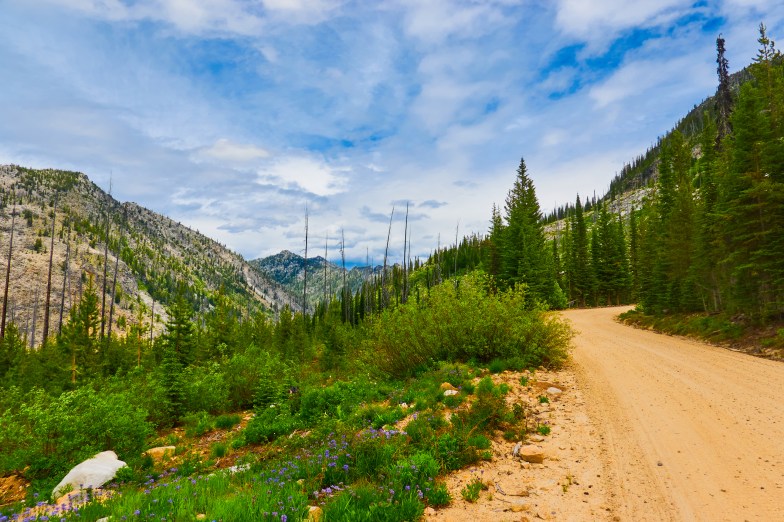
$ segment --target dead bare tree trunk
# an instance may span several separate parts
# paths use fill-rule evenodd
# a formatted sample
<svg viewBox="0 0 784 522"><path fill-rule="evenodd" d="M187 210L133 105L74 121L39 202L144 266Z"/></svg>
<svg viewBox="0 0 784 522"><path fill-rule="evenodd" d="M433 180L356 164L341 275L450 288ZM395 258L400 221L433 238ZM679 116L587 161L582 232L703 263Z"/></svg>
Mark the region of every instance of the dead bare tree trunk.
<svg viewBox="0 0 784 522"><path fill-rule="evenodd" d="M64 310L65 305L66 283L68 280L68 273L70 253L70 237L68 237L67 240L65 261L63 275L63 284L62 288L60 308L59 313L59 320L58 333L62 333L62 329Z"/></svg>
<svg viewBox="0 0 784 522"><path fill-rule="evenodd" d="M388 292L386 285L386 277L388 254L389 245L391 233L391 229L394 213L394 205L390 217L388 230L388 234L387 238L382 271L382 300L381 307L383 310L387 306L389 297Z"/></svg>
<svg viewBox="0 0 784 522"><path fill-rule="evenodd" d="M119 255L116 255L114 270L113 280L111 289L112 291L112 298L110 306L109 320L108 327L108 332L107 336L110 341L111 339L112 327L113 321L113 317L115 305L115 296L117 280L119 260Z"/></svg>
<svg viewBox="0 0 784 522"><path fill-rule="evenodd" d="M440 232L438 235L438 240L436 258L437 263L435 273L434 275L435 279L435 284L441 284L441 259L440 236Z"/></svg>
<svg viewBox="0 0 784 522"><path fill-rule="evenodd" d="M454 276L457 277L458 263L459 244L458 240L459 232L459 220L456 227L455 259L454 267Z"/></svg>
<svg viewBox="0 0 784 522"><path fill-rule="evenodd" d="M405 304L407 300L407 283L408 279L407 264L406 260L407 248L408 222L409 208L409 204L407 201L406 206L406 210L404 232L404 243L403 258L402 262L403 266L403 273L402 296L402 303Z"/></svg>
<svg viewBox="0 0 784 522"><path fill-rule="evenodd" d="M305 249L303 265L304 272L303 291L303 299L302 306L303 320L307 322L306 318L307 310L307 278L308 240L308 209L306 204L305 211Z"/></svg>
<svg viewBox="0 0 784 522"><path fill-rule="evenodd" d="M119 264L119 254L120 248L118 245L118 252L115 253L115 262L112 286L111 289L112 295L112 299L110 307L108 331L108 337L111 341L112 326L116 298L115 297ZM123 217L123 223L127 228L127 207ZM121 229L120 240L123 238ZM117 243L120 245L121 241Z"/></svg>
<svg viewBox="0 0 784 522"><path fill-rule="evenodd" d="M105 310L107 287L108 261L108 256L109 236L111 223L110 216L110 202L112 190L112 182L110 176L110 184L108 198L109 198L106 202L105 216L106 222L104 259L102 293L101 320L101 327L100 340L104 340L105 328Z"/></svg>
<svg viewBox="0 0 784 522"><path fill-rule="evenodd" d="M150 345L152 346L153 341L154 323L154 317L155 301L153 298L152 302L151 313L150 338Z"/></svg>
<svg viewBox="0 0 784 522"><path fill-rule="evenodd" d="M31 350L35 348L36 331L37 319L38 306L39 290L37 286L36 289L33 309L32 320L32 326L31 333L30 346Z"/></svg>
<svg viewBox="0 0 784 522"><path fill-rule="evenodd" d="M411 257L411 233L412 233L410 228L408 228L408 257L406 261L408 268L408 274L413 270L413 266L412 266L410 261ZM406 291L406 302L410 294L410 289L409 284L408 275L407 276L405 285Z"/></svg>
<svg viewBox="0 0 784 522"><path fill-rule="evenodd" d="M346 280L345 255L345 249L344 232L341 228L341 249L340 247L342 266L342 279L343 283L341 293L342 297L341 301L343 309L344 319L345 322L348 322L349 318L349 308L347 300L348 294Z"/></svg>
<svg viewBox="0 0 784 522"><path fill-rule="evenodd" d="M105 335L105 312L108 272L108 254L109 234L110 226L109 213L107 208L106 215L106 222L105 243L104 258L103 277L102 294L101 317L101 330L100 339L103 340Z"/></svg>
<svg viewBox="0 0 784 522"><path fill-rule="evenodd" d="M324 302L325 310L328 305L327 280L328 278L328 230L325 235L325 245L324 268Z"/></svg>
<svg viewBox="0 0 784 522"><path fill-rule="evenodd" d="M12 198L13 202L11 227L7 265L3 303L2 318L0 321L0 339L4 339L6 320L6 316L8 300L10 280L10 275L12 263L13 242L16 208L15 189L12 193Z"/></svg>
<svg viewBox="0 0 784 522"><path fill-rule="evenodd" d="M56 224L57 196L57 192L55 194L52 217L52 222L50 248L50 255L48 269L48 274L46 294L46 301L44 313L44 319L42 343L46 343L48 338L49 332L50 306L51 293L52 273L54 246L55 228Z"/></svg>

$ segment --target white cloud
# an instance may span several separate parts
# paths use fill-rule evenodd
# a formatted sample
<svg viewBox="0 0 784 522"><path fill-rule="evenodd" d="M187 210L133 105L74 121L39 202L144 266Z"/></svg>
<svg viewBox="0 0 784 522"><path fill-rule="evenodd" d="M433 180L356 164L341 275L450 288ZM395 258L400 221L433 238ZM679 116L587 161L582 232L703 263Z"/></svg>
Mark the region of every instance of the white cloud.
<svg viewBox="0 0 784 522"><path fill-rule="evenodd" d="M402 4L405 9L406 24L405 29L408 34L427 44L436 44L444 42L447 38L468 39L477 37L497 29L499 25L503 25L508 21L504 16L498 4L493 2L473 2L469 3L453 0L430 0L425 2L418 0L403 0Z"/></svg>
<svg viewBox="0 0 784 522"><path fill-rule="evenodd" d="M323 162L310 157L300 156L292 156L279 159L258 172L260 183L270 183L276 185L280 184L289 188L297 188L318 196L331 196L342 192L346 189L347 175L346 168L332 167Z"/></svg>
<svg viewBox="0 0 784 522"><path fill-rule="evenodd" d="M216 141L212 146L201 149L196 153L196 157L216 160L234 165L251 163L257 160L265 158L269 156L269 151L255 145L235 143L223 138Z"/></svg>
<svg viewBox="0 0 784 522"><path fill-rule="evenodd" d="M619 33L632 28L648 28L663 25L689 10L693 10L693 2L689 0L638 0L631 2L624 0L558 0L556 7L556 26L567 35L587 43L586 53L590 54L603 52Z"/></svg>
<svg viewBox="0 0 784 522"><path fill-rule="evenodd" d="M217 32L244 35L257 35L263 26L263 20L251 3L234 0L139 0L128 5L118 0L41 0L44 2L80 12L85 15L111 21L139 21L146 20L170 24L183 32L196 34Z"/></svg>

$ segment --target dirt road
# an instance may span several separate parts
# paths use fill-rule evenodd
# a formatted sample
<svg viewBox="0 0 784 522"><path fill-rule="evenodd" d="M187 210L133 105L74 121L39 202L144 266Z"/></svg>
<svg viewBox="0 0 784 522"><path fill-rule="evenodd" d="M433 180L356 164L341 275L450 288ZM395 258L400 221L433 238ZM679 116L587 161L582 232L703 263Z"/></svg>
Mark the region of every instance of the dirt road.
<svg viewBox="0 0 784 522"><path fill-rule="evenodd" d="M589 416L603 437L601 446L612 508L617 520L784 521L784 364L682 339L630 328L613 320L624 308L606 308L563 312L577 331L573 356L577 381L585 397Z"/></svg>

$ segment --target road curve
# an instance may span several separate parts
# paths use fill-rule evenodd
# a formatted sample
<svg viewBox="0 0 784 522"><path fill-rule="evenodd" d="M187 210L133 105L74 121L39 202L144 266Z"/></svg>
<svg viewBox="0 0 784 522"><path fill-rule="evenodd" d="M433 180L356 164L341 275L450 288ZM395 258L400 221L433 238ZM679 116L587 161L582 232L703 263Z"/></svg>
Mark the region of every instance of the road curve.
<svg viewBox="0 0 784 522"><path fill-rule="evenodd" d="M577 333L573 355L574 368L592 418L604 441L602 451L616 520L784 521L784 364L758 358L689 340L636 329L618 323L614 319L625 307L565 311L562 315L570 320Z"/></svg>

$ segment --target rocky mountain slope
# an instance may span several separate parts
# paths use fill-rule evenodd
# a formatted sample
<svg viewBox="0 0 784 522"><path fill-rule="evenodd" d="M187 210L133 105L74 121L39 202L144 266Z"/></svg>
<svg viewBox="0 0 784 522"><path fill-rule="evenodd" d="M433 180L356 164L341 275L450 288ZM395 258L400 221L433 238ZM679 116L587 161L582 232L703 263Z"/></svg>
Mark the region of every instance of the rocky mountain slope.
<svg viewBox="0 0 784 522"><path fill-rule="evenodd" d="M307 259L307 289L308 307L311 308L324 299L325 292L330 297L339 293L344 283L343 278L345 272L345 285L354 293L375 274L381 274L382 267L359 266L347 269L318 256ZM305 277L305 265L303 256L285 250L277 254L263 258L250 261L250 265L285 288L289 293L294 295L297 302L301 304Z"/></svg>
<svg viewBox="0 0 784 522"><path fill-rule="evenodd" d="M134 203L120 203L80 173L56 170L35 170L11 165L0 167L0 261L3 290L11 238L11 225L14 221L7 321L15 323L32 344L40 343L46 296L48 269L51 248L53 264L50 305L50 334L58 331L61 313L66 321L69 311L91 280L101 297L105 272L107 281L106 310L107 316L111 301L115 300L114 331L121 333L133 324L143 324L148 329L152 316L155 331L160 331L166 319L165 307L182 287L195 312L209 309L218 291L223 292L236 307L243 310L271 310L291 302L286 289L255 269L239 255L200 233ZM104 261L107 215L109 219L108 264L104 270ZM112 288L115 264L117 268L116 286Z"/></svg>

